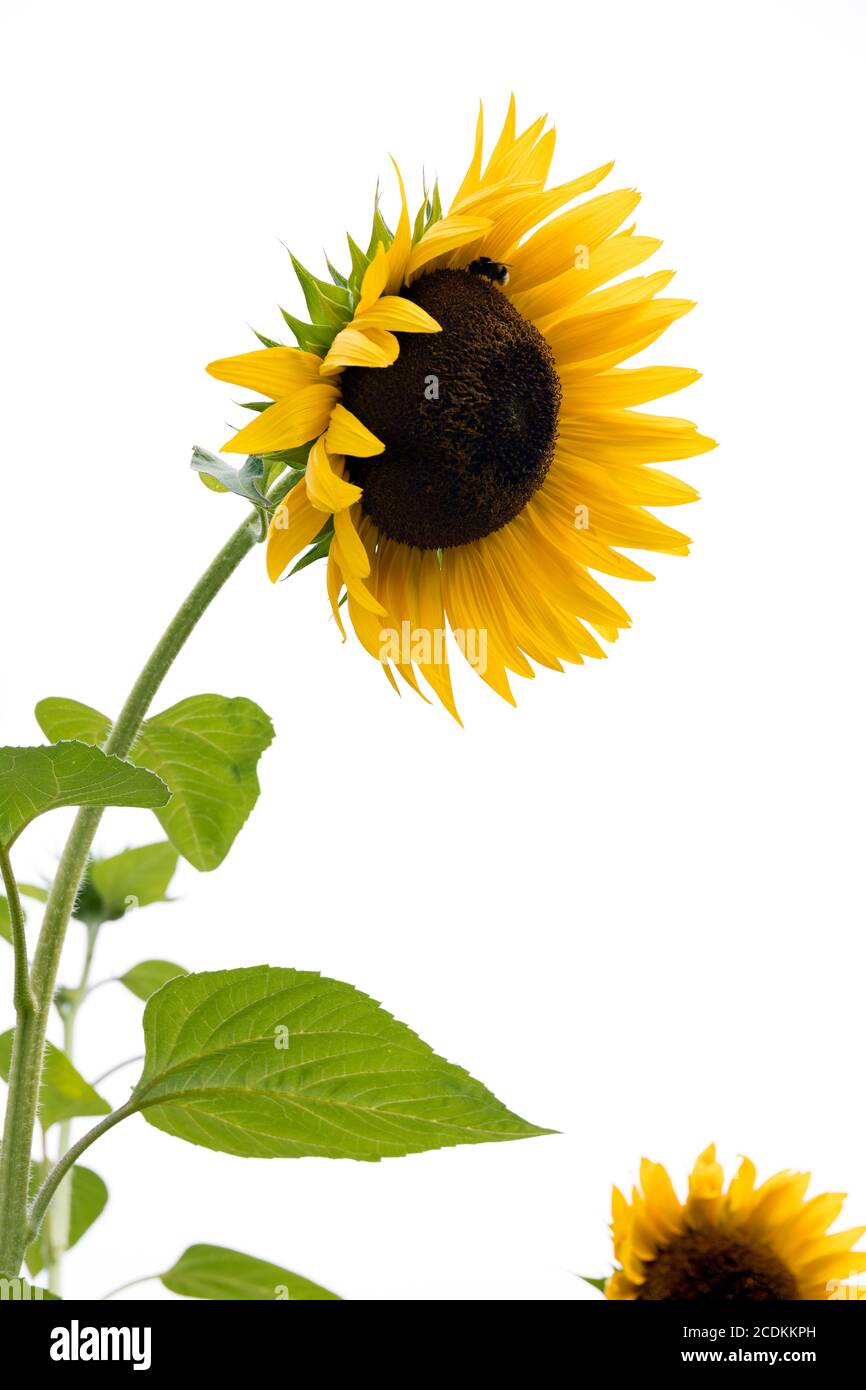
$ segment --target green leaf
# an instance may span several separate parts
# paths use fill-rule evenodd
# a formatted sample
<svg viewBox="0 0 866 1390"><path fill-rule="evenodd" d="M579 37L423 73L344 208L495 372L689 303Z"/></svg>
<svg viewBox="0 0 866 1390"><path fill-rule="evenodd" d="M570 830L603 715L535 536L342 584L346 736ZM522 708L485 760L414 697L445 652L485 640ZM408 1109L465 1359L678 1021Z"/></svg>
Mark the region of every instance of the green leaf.
<svg viewBox="0 0 866 1390"><path fill-rule="evenodd" d="M8 901L4 895L0 894L0 936L12 944L11 917ZM47 901L47 891L25 884L18 884L18 890L20 895L31 897L43 902ZM22 906L22 916L26 916Z"/></svg>
<svg viewBox="0 0 866 1390"><path fill-rule="evenodd" d="M131 756L158 772L172 792L171 802L157 813L166 835L185 858L201 871L213 870L222 862L253 808L260 790L257 772L259 758L275 736L270 719L258 705L247 699L205 695L184 700L146 723Z"/></svg>
<svg viewBox="0 0 866 1390"><path fill-rule="evenodd" d="M0 895L0 936L11 944L12 943L11 918L9 906L6 896Z"/></svg>
<svg viewBox="0 0 866 1390"><path fill-rule="evenodd" d="M19 893L44 904L48 899L48 889L43 887L26 883L18 883Z"/></svg>
<svg viewBox="0 0 866 1390"><path fill-rule="evenodd" d="M82 1237L100 1216L108 1201L108 1189L99 1175L89 1168L75 1165L71 1171L71 1180L69 1236L66 1249L71 1249ZM36 1240L29 1248L26 1257L27 1266L32 1276L37 1276L47 1263L47 1220ZM35 1197L41 1182L41 1174L35 1164L31 1181L31 1196Z"/></svg>
<svg viewBox="0 0 866 1390"><path fill-rule="evenodd" d="M349 985L308 972L264 966L190 975L170 982L148 1001L144 1012L145 1068L130 1100L154 1127L186 1140L222 1152L254 1157L321 1157L375 1160L459 1144L510 1140L548 1133L515 1116L469 1073L437 1056L429 1046L367 996Z"/></svg>
<svg viewBox="0 0 866 1390"><path fill-rule="evenodd" d="M168 788L155 774L79 741L58 742L50 747L0 748L0 843L10 846L25 827L40 814L59 807L91 805L100 806L128 806L158 808L168 802Z"/></svg>
<svg viewBox="0 0 866 1390"><path fill-rule="evenodd" d="M171 800L156 812L165 833L182 855L201 871L210 871L220 865L250 813L260 792L256 769L259 758L274 738L271 721L258 705L247 699L205 695L186 700L146 722L129 758L158 773L171 793ZM36 709L37 719L49 739L58 722L101 727L104 716L74 701L54 700L41 702Z"/></svg>
<svg viewBox="0 0 866 1390"><path fill-rule="evenodd" d="M159 1277L164 1286L172 1292L185 1297L210 1300L307 1301L340 1301L339 1296L298 1275L279 1266L230 1249L212 1245L198 1244L188 1248L172 1268Z"/></svg>
<svg viewBox="0 0 866 1390"><path fill-rule="evenodd" d="M167 890L177 868L178 852L168 841L159 842L126 850L114 856L92 860L88 868L89 881L100 901L104 915L102 920L115 920L131 908L141 908L155 903L168 901Z"/></svg>
<svg viewBox="0 0 866 1390"><path fill-rule="evenodd" d="M596 1278L580 1275L579 1278L585 1283L591 1286L606 1296L605 1292L607 1283L607 1277Z"/></svg>
<svg viewBox="0 0 866 1390"><path fill-rule="evenodd" d="M39 1119L43 1132L59 1121L80 1116L98 1116L110 1113L111 1107L80 1074L62 1051L48 1041L46 1047L39 1103ZM0 1036L0 1075L8 1082L14 1030L10 1029Z"/></svg>
<svg viewBox="0 0 866 1390"><path fill-rule="evenodd" d="M42 1287L32 1285L22 1278L18 1277L10 1278L0 1277L0 1302L11 1301L61 1301L59 1296Z"/></svg>
<svg viewBox="0 0 866 1390"><path fill-rule="evenodd" d="M97 746L105 742L111 730L111 722L107 717L91 707L80 702L63 697L49 697L38 702L34 712L38 725L49 740L54 743L64 740L77 740Z"/></svg>
<svg viewBox="0 0 866 1390"><path fill-rule="evenodd" d="M155 959L142 962L129 970L118 979L139 999L146 1001L149 997L170 980L189 973L182 967L166 960Z"/></svg>
<svg viewBox="0 0 866 1390"><path fill-rule="evenodd" d="M192 453L191 466L213 490L233 493L259 508L268 506L262 485L265 479L265 467L261 458L251 455L239 469L207 451L195 446Z"/></svg>

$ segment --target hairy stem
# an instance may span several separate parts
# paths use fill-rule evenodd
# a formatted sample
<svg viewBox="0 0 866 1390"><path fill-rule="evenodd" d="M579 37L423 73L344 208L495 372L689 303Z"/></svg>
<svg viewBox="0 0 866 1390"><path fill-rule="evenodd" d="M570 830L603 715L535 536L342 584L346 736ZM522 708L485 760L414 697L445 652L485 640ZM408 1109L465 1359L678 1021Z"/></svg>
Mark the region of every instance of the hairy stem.
<svg viewBox="0 0 866 1390"><path fill-rule="evenodd" d="M137 1104L131 1101L107 1116L70 1147L44 1180L34 1201L28 1225L25 1225L25 1246L30 1244L38 1235L47 1210L60 1185L79 1157L100 1137L137 1110Z"/></svg>
<svg viewBox="0 0 866 1390"><path fill-rule="evenodd" d="M34 1011L34 1001L29 978L24 916L17 883L11 864L7 847L0 845L0 869L8 903L14 954L14 983L13 1002L18 1020Z"/></svg>
<svg viewBox="0 0 866 1390"><path fill-rule="evenodd" d="M50 892L31 973L33 1011L16 1026L0 1162L0 1276L15 1277L20 1269L27 1241L27 1201L32 1138L35 1125L45 1037L68 920L72 912L103 808L83 807L76 815ZM261 517L256 510L241 524L188 595L142 669L104 746L104 752L126 758L131 750L159 686L197 623L234 571L262 537ZM283 497L293 481L285 476L272 487L268 501L273 504ZM63 1162L80 1147L76 1145L65 1156ZM94 1139L103 1129L99 1127L90 1133ZM54 1192L53 1186L41 1213Z"/></svg>
<svg viewBox="0 0 866 1390"><path fill-rule="evenodd" d="M72 1196L72 1177L69 1173L61 1184L47 1222L47 1257L46 1262L49 1291L59 1296L61 1292L61 1265L63 1256L69 1246ZM74 1061L76 1023L79 1011L87 995L99 925L95 923L87 925L87 942L80 980L76 988L68 993L61 1010L63 1022L63 1050L69 1061ZM57 1153L58 1160L62 1158L71 1145L71 1119L66 1119L60 1123Z"/></svg>

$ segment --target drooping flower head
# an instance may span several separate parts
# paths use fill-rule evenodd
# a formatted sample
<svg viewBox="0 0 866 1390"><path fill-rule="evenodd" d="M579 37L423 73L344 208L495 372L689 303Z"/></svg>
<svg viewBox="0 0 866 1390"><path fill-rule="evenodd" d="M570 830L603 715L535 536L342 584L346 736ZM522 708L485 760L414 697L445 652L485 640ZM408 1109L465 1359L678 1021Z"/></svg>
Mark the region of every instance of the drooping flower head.
<svg viewBox="0 0 866 1390"><path fill-rule="evenodd" d="M599 640L614 641L629 616L593 575L640 580L653 578L620 548L687 554L689 539L646 509L683 504L698 496L689 485L649 465L696 455L714 446L690 421L632 409L687 386L699 373L679 367L621 367L693 306L687 299L662 297L673 271L617 280L647 259L661 243L623 226L639 200L635 190L614 191L577 203L609 173L610 164L554 188L546 187L556 136L542 117L518 135L513 97L503 128L485 164L480 114L471 163L446 214L435 188L411 223L403 182L397 171L402 206L393 235L377 207L366 252L349 238L351 269L345 276L329 265L332 283L316 278L295 262L312 322L305 324L285 313L299 346L276 345L213 362L211 375L261 393L257 417L222 447L298 468L300 481L274 513L267 542L270 578L327 555L327 594L343 637L342 604L360 641L397 687L395 671L420 694L419 674L455 717L446 628L487 684L513 704L509 673L534 676L533 663L553 669L605 654Z"/></svg>
<svg viewBox="0 0 866 1390"><path fill-rule="evenodd" d="M822 1300L858 1297L858 1288L847 1281L866 1269L866 1252L852 1249L866 1232L866 1226L829 1234L844 1205L845 1194L833 1193L806 1197L810 1174L783 1170L757 1186L755 1164L745 1158L725 1192L723 1172L712 1144L698 1158L690 1178L687 1199L681 1203L665 1168L644 1158L640 1168L640 1188L634 1187L630 1203L619 1189L613 1188L613 1241L618 1268L606 1283L606 1297L615 1300L692 1300L704 1298L756 1301Z"/></svg>

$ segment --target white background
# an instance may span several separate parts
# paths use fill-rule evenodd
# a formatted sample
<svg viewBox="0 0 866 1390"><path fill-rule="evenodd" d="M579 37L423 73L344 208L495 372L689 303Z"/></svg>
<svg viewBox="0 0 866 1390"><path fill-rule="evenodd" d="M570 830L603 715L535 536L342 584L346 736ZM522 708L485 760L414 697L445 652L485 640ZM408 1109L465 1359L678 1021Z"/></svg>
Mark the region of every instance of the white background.
<svg viewBox="0 0 866 1390"><path fill-rule="evenodd" d="M862 1086L862 579L863 7L850 3L458 4L388 7L270 3L58 3L8 4L3 27L2 417L2 742L39 742L31 711L37 698L64 693L116 713L142 659L185 591L242 515L238 501L209 494L187 469L192 443L215 449L244 415L202 368L210 358L255 347L245 322L279 337L278 303L300 307L282 240L317 270L322 246L340 260L345 229L365 238L378 175L393 216L392 152L419 201L422 163L452 196L470 155L478 97L497 127L514 87L522 125L546 109L559 129L556 182L616 157L607 187L640 186L639 230L666 240L651 268L678 267L674 291L700 301L646 359L700 367L705 377L671 405L721 441L721 449L681 469L704 499L675 518L696 538L692 559L656 559L657 584L617 586L635 621L607 660L517 685L518 709L508 708L466 669L457 678L466 731L409 693L398 701L354 639L342 647L327 608L322 567L272 589L258 551L223 594L167 680L158 708L202 690L251 696L273 716L279 737L261 764L262 795L251 821L217 875L180 869L176 901L105 929L97 978L154 955L198 969L265 962L320 970L364 988L528 1119L561 1131L560 1137L438 1152L385 1163L243 1161L185 1145L131 1119L88 1155L111 1187L110 1211L68 1259L68 1289L86 1297L169 1265L190 1241L220 1242L288 1265L353 1299L576 1299L596 1296L574 1277L609 1269L609 1186L629 1183L644 1152L680 1175L711 1138L728 1164L747 1151L764 1174L784 1166L811 1167L820 1187L851 1191L847 1225L866 1220ZM100 990L82 1018L79 1064L91 1076L139 1050L139 1004L117 986ZM16 851L20 876L51 876L67 819L58 813L29 829ZM110 812L96 842L103 854L156 837L147 812ZM62 978L74 978L82 931L73 923ZM135 1077L127 1070L104 1086L118 1103Z"/></svg>

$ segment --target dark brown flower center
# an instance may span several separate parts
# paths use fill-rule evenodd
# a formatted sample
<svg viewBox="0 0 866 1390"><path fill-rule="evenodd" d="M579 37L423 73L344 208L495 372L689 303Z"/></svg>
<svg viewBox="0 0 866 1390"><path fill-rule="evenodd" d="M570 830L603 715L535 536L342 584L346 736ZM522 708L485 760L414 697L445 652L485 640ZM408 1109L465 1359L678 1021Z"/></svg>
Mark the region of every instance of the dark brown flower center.
<svg viewBox="0 0 866 1390"><path fill-rule="evenodd" d="M647 1277L638 1294L640 1300L695 1300L705 1298L751 1301L793 1301L799 1298L798 1286L792 1273L767 1246L746 1244L715 1230L686 1232L676 1238L646 1266Z"/></svg>
<svg viewBox="0 0 866 1390"><path fill-rule="evenodd" d="M544 480L552 459L561 390L550 348L536 328L523 318L501 291L483 278L463 271L439 270L419 279L403 294L431 314L443 330L436 334L399 333L400 355L391 368L349 368L342 374L342 402L386 445L384 453L371 459L347 458L350 479L363 487L362 509L388 537L411 546L434 550L476 541L505 525L520 512Z"/></svg>

